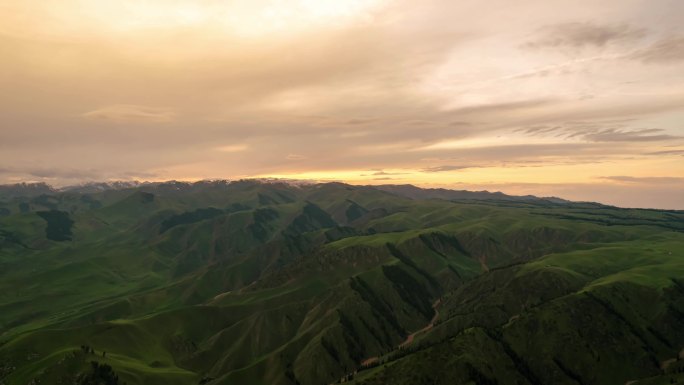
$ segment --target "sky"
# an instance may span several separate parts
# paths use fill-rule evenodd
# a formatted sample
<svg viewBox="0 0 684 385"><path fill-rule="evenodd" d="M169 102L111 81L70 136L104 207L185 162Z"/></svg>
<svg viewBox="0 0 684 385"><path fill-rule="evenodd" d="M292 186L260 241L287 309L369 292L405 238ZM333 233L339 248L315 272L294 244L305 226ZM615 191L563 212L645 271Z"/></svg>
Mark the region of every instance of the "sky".
<svg viewBox="0 0 684 385"><path fill-rule="evenodd" d="M0 0L0 183L45 182L58 186L105 180L188 180L268 177L368 184L414 184L426 187L497 191L595 201L627 207L684 209L684 0L223 0Z"/></svg>

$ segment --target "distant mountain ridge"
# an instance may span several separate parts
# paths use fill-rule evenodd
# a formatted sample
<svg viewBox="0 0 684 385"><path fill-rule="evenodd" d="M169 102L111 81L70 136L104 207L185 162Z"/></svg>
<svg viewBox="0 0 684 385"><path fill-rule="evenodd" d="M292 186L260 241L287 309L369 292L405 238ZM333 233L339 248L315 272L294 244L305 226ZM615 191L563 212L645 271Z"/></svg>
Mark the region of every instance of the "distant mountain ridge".
<svg viewBox="0 0 684 385"><path fill-rule="evenodd" d="M0 185L0 197L32 196L64 192L83 193L94 193L115 190L122 190L138 188L149 188L162 191L186 191L210 188L221 188L233 183L251 183L284 184L295 186L320 184L324 185L329 183L345 185L345 183L336 182L318 183L313 181L272 179L251 179L229 180L219 179L215 180L204 180L193 182L178 181L174 180L159 182L122 181L100 182L90 182L56 188L43 182L33 183L21 183ZM456 190L441 188L424 188L409 184L398 185L389 184L385 185L359 185L361 186L375 189L410 199L476 200L495 200L515 202L544 201L551 203L562 204L573 203L571 201L556 197L539 197L531 195L519 196L505 194L500 192Z"/></svg>
<svg viewBox="0 0 684 385"><path fill-rule="evenodd" d="M496 200L519 201L528 201L543 200L548 202L561 204L572 203L572 201L567 200L556 197L539 197L532 195L518 196L505 194L501 192L478 191L458 190L439 188L422 188L410 184L398 185L393 185L392 184L375 186L380 190L392 193L401 196L413 199L433 199L456 200Z"/></svg>
<svg viewBox="0 0 684 385"><path fill-rule="evenodd" d="M44 194L48 194L60 191L43 182L37 183L21 183L0 185L0 197L34 196Z"/></svg>

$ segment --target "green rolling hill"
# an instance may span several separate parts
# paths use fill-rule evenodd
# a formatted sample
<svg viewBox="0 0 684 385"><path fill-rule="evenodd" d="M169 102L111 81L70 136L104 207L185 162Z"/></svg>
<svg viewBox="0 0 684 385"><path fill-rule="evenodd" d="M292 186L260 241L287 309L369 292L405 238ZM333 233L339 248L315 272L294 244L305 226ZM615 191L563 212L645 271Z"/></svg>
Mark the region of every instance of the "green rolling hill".
<svg viewBox="0 0 684 385"><path fill-rule="evenodd" d="M626 209L554 198L513 197L498 193L425 190L410 186L353 186L337 183L295 185L254 181L190 183L100 184L57 189L44 185L0 186L0 384L211 384L329 384L342 381L360 384L664 384L684 382L684 211Z"/></svg>

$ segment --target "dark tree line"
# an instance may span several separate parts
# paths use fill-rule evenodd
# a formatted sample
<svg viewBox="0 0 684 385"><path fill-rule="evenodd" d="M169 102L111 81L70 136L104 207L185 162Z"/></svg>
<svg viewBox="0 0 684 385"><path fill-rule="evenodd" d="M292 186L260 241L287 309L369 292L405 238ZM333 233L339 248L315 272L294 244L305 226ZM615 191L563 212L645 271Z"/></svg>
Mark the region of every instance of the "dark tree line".
<svg viewBox="0 0 684 385"><path fill-rule="evenodd" d="M92 361L90 371L79 376L76 383L79 385L118 385L120 384L118 376L114 371L112 367L106 364L101 364L95 361Z"/></svg>

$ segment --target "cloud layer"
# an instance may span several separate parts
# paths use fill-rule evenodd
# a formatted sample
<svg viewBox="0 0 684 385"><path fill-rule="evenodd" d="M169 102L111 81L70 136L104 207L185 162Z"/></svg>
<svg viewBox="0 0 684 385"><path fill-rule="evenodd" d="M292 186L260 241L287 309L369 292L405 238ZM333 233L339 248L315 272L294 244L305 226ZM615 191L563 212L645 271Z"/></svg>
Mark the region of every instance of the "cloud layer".
<svg viewBox="0 0 684 385"><path fill-rule="evenodd" d="M0 0L0 84L6 92L0 93L0 181L45 180L58 184L104 179L187 179L274 176L368 183L387 181L449 187L461 183L513 192L522 182L530 186L573 186L572 198L610 199L625 196L613 204L644 205L634 194L596 194L599 185L627 191L635 184L605 176L618 175L634 178L678 178L684 175L684 71L684 30L681 23L684 3L663 0L553 1L460 1L358 0L306 2L189 0L140 2ZM679 200L659 201L663 206L684 208Z"/></svg>

